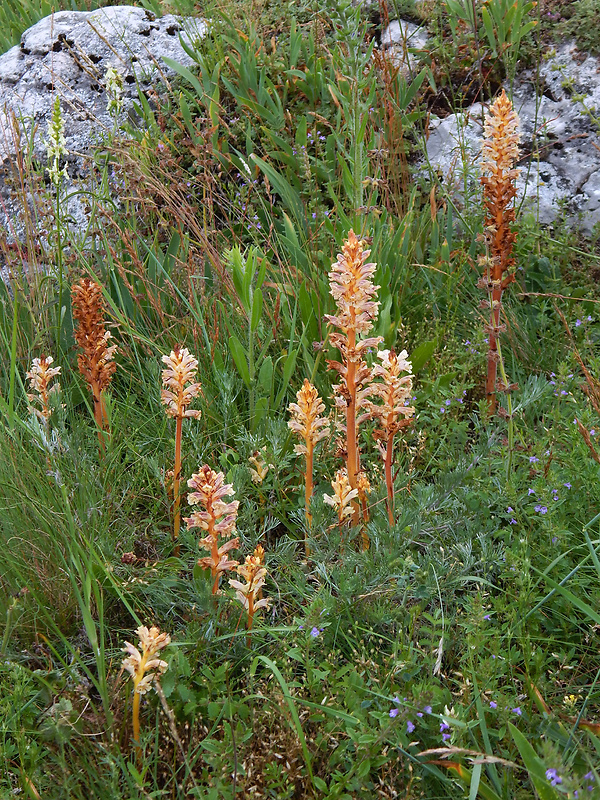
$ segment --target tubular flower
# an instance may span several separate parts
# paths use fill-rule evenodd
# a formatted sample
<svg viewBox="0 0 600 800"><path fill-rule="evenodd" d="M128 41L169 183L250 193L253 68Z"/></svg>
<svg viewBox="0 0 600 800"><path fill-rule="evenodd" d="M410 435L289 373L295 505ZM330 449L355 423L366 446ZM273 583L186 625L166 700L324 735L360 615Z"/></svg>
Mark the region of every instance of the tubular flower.
<svg viewBox="0 0 600 800"><path fill-rule="evenodd" d="M187 409L187 407L200 392L201 384L195 382L198 363L197 359L186 349L181 349L176 345L169 355L164 355L161 360L166 366L162 373L163 388L161 392L161 400L166 407L166 414L171 417L192 418L199 419L202 411Z"/></svg>
<svg viewBox="0 0 600 800"><path fill-rule="evenodd" d="M340 350L341 361L328 361L328 366L339 373L342 382L334 387L336 407L345 414L345 426L341 426L346 436L346 464L348 479L352 490L357 489L358 474L360 470L360 457L358 439L358 426L368 415L359 413L367 408L367 397L373 392L369 384L371 372L363 357L367 350L378 346L382 337L359 338L370 331L377 316L379 304L374 298L379 287L373 284L372 279L376 268L376 264L366 261L371 251L363 249L363 244L351 229L336 263L332 265L330 273L330 292L336 303L338 310L337 315L326 315L326 320L340 331L332 333L329 338L332 345ZM358 504L353 503L354 524L358 523Z"/></svg>
<svg viewBox="0 0 600 800"><path fill-rule="evenodd" d="M359 494L358 488L352 489L349 483L348 476L346 469L342 469L337 471L335 479L331 483L334 493L332 496L324 494L323 499L325 503L331 506L335 509L338 516L338 521L340 528L347 519L353 514L352 502Z"/></svg>
<svg viewBox="0 0 600 800"><path fill-rule="evenodd" d="M246 557L245 563L237 565L236 572L246 580L246 584L236 579L229 579L230 586L236 590L236 597L244 607L248 614L247 627L248 631L251 629L255 612L263 608L268 609L271 598L261 597L267 571L264 565L264 548L259 544L253 554Z"/></svg>
<svg viewBox="0 0 600 800"><path fill-rule="evenodd" d="M270 468L273 468L274 465L266 462L264 458L266 454L266 446L259 450L255 451L248 459L248 461L251 465L250 470L252 482L260 485L266 477Z"/></svg>
<svg viewBox="0 0 600 800"><path fill-rule="evenodd" d="M503 290L515 280L514 269L513 246L516 240L516 233L512 228L515 218L514 202L518 172L514 167L518 159L519 120L511 102L504 91L491 106L485 120L481 182L483 186L485 214L485 239L489 255L482 259L484 274L477 285L488 293L488 300L483 302L483 306L489 308L490 320L485 329L488 336L488 364L486 391L490 413L495 413L497 388L505 391L515 387L497 386L496 379L499 356L497 342L499 334L505 329L500 323Z"/></svg>
<svg viewBox="0 0 600 800"><path fill-rule="evenodd" d="M39 417L42 422L47 425L51 414L51 410L49 404L51 395L60 392L60 384L56 383L52 386L50 385L54 377L61 373L61 367L51 367L53 360L52 356L47 357L43 356L33 359L31 369L26 374L30 384L31 394L26 394L30 404L36 402L40 403L41 409L31 408L34 414Z"/></svg>
<svg viewBox="0 0 600 800"><path fill-rule="evenodd" d="M201 558L198 563L205 569L210 568L213 579L213 594L217 593L220 574L237 566L238 562L228 558L227 553L239 546L239 538L234 538L219 547L218 536L226 537L234 533L239 501L224 502L224 498L230 497L235 493L232 484L224 484L224 474L215 472L205 464L188 482L188 486L196 491L188 494L188 503L193 506L201 505L204 510L195 510L190 517L184 520L190 528L197 527L208 532L207 536L199 541L199 546L210 551L210 556Z"/></svg>
<svg viewBox="0 0 600 800"><path fill-rule="evenodd" d="M148 692L152 686L153 681L167 670L168 663L155 657L158 652L170 644L171 639L169 634L160 632L159 628L154 626L149 629L145 626L141 626L135 631L139 638L139 645L142 651L141 653L134 645L126 641L123 651L129 654L123 661L122 666L132 675L134 686L134 693L142 695Z"/></svg>

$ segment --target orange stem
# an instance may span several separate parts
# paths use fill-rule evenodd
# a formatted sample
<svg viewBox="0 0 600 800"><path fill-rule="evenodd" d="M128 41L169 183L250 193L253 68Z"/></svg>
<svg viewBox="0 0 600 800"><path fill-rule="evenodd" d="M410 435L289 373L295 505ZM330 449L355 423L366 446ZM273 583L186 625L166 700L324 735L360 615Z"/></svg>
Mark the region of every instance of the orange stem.
<svg viewBox="0 0 600 800"><path fill-rule="evenodd" d="M386 451L385 466L385 475L387 491L387 506L389 523L393 528L394 522L394 492L392 472L393 442L393 434L388 436Z"/></svg>
<svg viewBox="0 0 600 800"><path fill-rule="evenodd" d="M310 502L313 491L313 471L314 445L307 437L306 444L307 451L306 456L305 492L305 511L308 527L310 530L312 523L312 516L310 512ZM310 552L307 540L305 538L305 551L307 556L310 555Z"/></svg>
<svg viewBox="0 0 600 800"><path fill-rule="evenodd" d="M347 362L346 385L349 396L346 409L347 460L347 468L348 478L351 489L358 489L359 456L357 442L356 411L356 364L352 359ZM356 346L356 331L351 329L347 332L348 342L348 352L353 353ZM359 504L353 499L352 503L353 511L353 524L357 525L359 521Z"/></svg>
<svg viewBox="0 0 600 800"><path fill-rule="evenodd" d="M173 542L175 542L174 555L179 557L180 547L178 542L180 526L180 504L181 500L180 495L181 461L182 418L179 414L176 419L175 456L173 488L174 498L173 510L174 514Z"/></svg>

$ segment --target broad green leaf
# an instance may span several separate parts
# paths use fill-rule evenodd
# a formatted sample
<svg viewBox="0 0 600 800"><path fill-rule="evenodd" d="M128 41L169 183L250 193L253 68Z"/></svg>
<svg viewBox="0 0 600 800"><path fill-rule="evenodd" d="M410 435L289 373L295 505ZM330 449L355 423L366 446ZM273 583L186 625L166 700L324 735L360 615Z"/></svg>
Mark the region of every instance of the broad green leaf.
<svg viewBox="0 0 600 800"><path fill-rule="evenodd" d="M252 303L251 321L250 322L251 331L255 332L259 324L262 315L263 299L263 294L261 289L257 288L254 293Z"/></svg>
<svg viewBox="0 0 600 800"><path fill-rule="evenodd" d="M248 388L251 386L250 374L245 351L238 338L234 335L232 335L229 340L229 348L239 373Z"/></svg>
<svg viewBox="0 0 600 800"><path fill-rule="evenodd" d="M409 359L411 362L414 375L419 372L434 353L438 341L434 339L423 343L416 348L410 356Z"/></svg>

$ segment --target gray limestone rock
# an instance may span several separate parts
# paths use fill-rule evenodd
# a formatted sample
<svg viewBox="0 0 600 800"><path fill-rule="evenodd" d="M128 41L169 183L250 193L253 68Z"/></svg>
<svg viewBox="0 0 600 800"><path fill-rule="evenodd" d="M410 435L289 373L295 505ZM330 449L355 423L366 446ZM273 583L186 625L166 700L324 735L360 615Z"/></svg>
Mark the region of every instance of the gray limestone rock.
<svg viewBox="0 0 600 800"><path fill-rule="evenodd" d="M418 62L418 52L426 48L428 33L425 27L401 19L391 21L381 38L381 48L391 56L396 66L406 73L411 74L415 72Z"/></svg>
<svg viewBox="0 0 600 800"><path fill-rule="evenodd" d="M145 9L128 6L111 6L91 12L61 11L40 21L23 34L21 43L0 57L0 222L13 241L23 235L22 215L23 199L16 198L12 186L17 153L27 147L30 156L44 168L48 161L45 145L54 98L59 96L65 127L68 178L62 188L64 196L71 195L66 211L75 233L85 230L87 219L86 209L74 190L81 188L89 174L95 145L100 144L104 136L115 129L115 120L109 113L104 78L108 67L112 67L121 75L123 86L123 106L117 122L135 119L134 103L139 91L149 93L175 73L163 62L163 55L188 66L194 62L182 46L181 39L191 45L206 33L206 23L198 20L184 20L168 14L159 19ZM26 201L30 207L39 206L39 199L30 195Z"/></svg>
<svg viewBox="0 0 600 800"><path fill-rule="evenodd" d="M600 107L600 61L595 57L578 54L573 43L567 43L546 56L541 68L543 81L542 94L537 95L535 75L526 72L519 76L514 88L513 101L520 118L522 159L520 169L518 200L534 212L541 223L550 224L562 213L585 234L589 234L600 221L600 116L595 110ZM430 134L425 146L428 161L441 178L459 205L466 201L465 192L477 192L482 131L480 103L462 113L449 116L430 125Z"/></svg>

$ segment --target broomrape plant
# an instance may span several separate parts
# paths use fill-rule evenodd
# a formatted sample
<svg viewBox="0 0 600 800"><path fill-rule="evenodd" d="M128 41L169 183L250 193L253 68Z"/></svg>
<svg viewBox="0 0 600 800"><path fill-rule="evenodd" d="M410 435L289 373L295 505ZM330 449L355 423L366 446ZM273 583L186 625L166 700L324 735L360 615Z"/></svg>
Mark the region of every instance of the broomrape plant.
<svg viewBox="0 0 600 800"><path fill-rule="evenodd" d="M229 580L230 586L236 590L236 596L247 612L247 622L246 627L248 632L247 641L249 647L253 619L257 610L269 608L270 598L262 597L262 589L268 571L264 565L264 548L259 544L254 551L253 555L246 556L244 563L236 566L236 572L245 579L246 584L234 578Z"/></svg>
<svg viewBox="0 0 600 800"><path fill-rule="evenodd" d="M162 361L167 367L162 373L162 381L161 400L165 407L166 415L176 418L175 451L174 478L173 477L174 517L173 541L177 543L180 527L180 505L181 453L182 423L184 418L200 419L201 411L186 408L199 393L201 389L201 384L195 381L198 364L197 359L186 349L180 349L177 344L169 355L162 356ZM175 544L175 555L179 555L179 545Z"/></svg>
<svg viewBox="0 0 600 800"><path fill-rule="evenodd" d="M189 529L196 527L207 531L207 536L199 541L199 547L210 551L210 556L199 559L198 564L204 569L210 569L213 580L212 595L218 593L220 574L237 567L239 562L228 558L227 553L231 550L239 547L239 537L225 542L220 548L218 544L219 536L225 538L235 532L235 528L239 501L235 500L227 502L223 499L235 494L232 484L224 484L224 474L214 472L208 465L203 465L198 473L194 474L188 482L190 488L196 490L188 495L188 504L199 505L204 509L194 511L190 517L184 519Z"/></svg>
<svg viewBox="0 0 600 800"><path fill-rule="evenodd" d="M354 514L353 504L359 493L357 488L351 488L348 477L347 470L344 468L337 471L335 478L330 482L335 493L331 496L323 493L323 501L334 508L337 514L340 533L342 536L343 527L345 523L349 522L349 518Z"/></svg>
<svg viewBox="0 0 600 800"><path fill-rule="evenodd" d="M104 393L109 386L116 368L113 358L117 349L116 345L108 346L108 341L111 337L110 332L105 330L104 319L104 306L101 286L87 278L83 278L80 282L74 285L71 292L73 317L77 325L74 334L76 342L83 352L78 355L78 369L92 391L94 406L94 417L97 426L100 449L104 451L104 440L103 433L109 429L104 398Z"/></svg>
<svg viewBox="0 0 600 800"><path fill-rule="evenodd" d="M296 444L294 448L295 454L305 454L305 514L309 529L313 520L310 511L310 502L313 491L313 469L314 449L317 444L329 435L330 431L329 421L319 415L324 411L325 407L316 389L306 378L302 387L296 394L297 402L289 405L288 410L292 416L287 426L304 440L304 444ZM307 541L305 540L306 555L310 555Z"/></svg>
<svg viewBox="0 0 600 800"><path fill-rule="evenodd" d="M51 384L53 380L61 371L61 367L51 367L53 357L43 355L39 358L34 358L30 370L26 375L30 385L31 393L26 394L30 405L30 409L43 423L47 434L49 430L49 420L52 413L50 402L52 395L60 393L60 383ZM40 409L32 407L34 402L40 405Z"/></svg>
<svg viewBox="0 0 600 800"><path fill-rule="evenodd" d="M377 265L367 261L370 251L364 249L362 242L351 229L348 237L329 274L330 292L336 303L338 311L336 315L324 315L328 322L340 331L329 334L330 343L340 351L341 361L328 360L328 367L338 372L342 380L340 384L334 386L335 406L345 415L345 425L340 426L346 437L345 459L347 477L350 489L358 494L358 481L360 469L360 460L358 431L360 423L369 417L366 400L373 391L371 384L371 371L363 358L367 350L378 346L383 337L368 337L378 313L379 302L373 299L379 287L371 282ZM359 504L353 499L353 524L359 524Z"/></svg>
<svg viewBox="0 0 600 800"><path fill-rule="evenodd" d="M381 362L373 367L372 374L373 378L380 378L381 382L372 384L373 394L382 400L381 404L370 403L372 414L382 427L374 432L375 438L381 442L385 442L385 447L380 446L380 451L384 459L387 494L387 509L390 526L394 524L394 492L392 471L394 438L397 433L410 424L410 418L415 414L415 408L408 405L412 390L412 363L407 359L408 353L404 349L398 356L393 349L378 351L377 356Z"/></svg>
<svg viewBox="0 0 600 800"><path fill-rule="evenodd" d="M517 233L511 228L515 220L514 200L516 193L515 182L519 171L513 168L518 159L519 120L510 100L504 90L491 106L485 119L483 148L482 175L483 194L485 211L485 238L488 254L482 261L485 271L477 286L487 291L489 299L481 304L490 310L490 320L485 329L489 341L486 392L490 416L496 412L497 391L509 391L517 387L513 384L509 385L503 373L501 381L497 381L498 365L501 361L498 337L506 328L500 321L503 290L515 280L512 252ZM500 372L505 373L502 364Z"/></svg>
<svg viewBox="0 0 600 800"><path fill-rule="evenodd" d="M159 676L165 673L168 667L168 663L156 657L157 653L169 645L171 640L169 634L160 632L159 628L154 626L149 629L145 626L141 626L136 630L141 651L132 644L126 641L123 651L129 654L122 662L122 667L131 674L133 681L133 690L134 694L132 715L133 735L138 761L141 757L139 711L141 696L150 690L154 682L158 680Z"/></svg>

